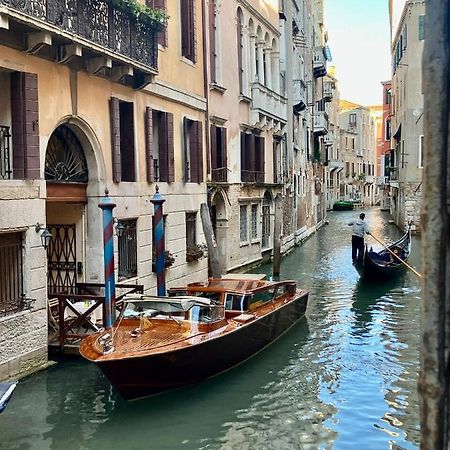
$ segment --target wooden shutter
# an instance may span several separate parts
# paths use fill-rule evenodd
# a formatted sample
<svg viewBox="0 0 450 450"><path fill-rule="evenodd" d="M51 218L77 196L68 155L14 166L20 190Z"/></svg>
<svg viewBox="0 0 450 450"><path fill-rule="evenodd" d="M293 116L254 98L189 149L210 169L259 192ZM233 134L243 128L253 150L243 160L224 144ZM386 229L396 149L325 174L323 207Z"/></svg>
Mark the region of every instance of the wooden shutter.
<svg viewBox="0 0 450 450"><path fill-rule="evenodd" d="M190 48L189 41L189 0L181 0L180 7L181 13L181 32L182 56L188 57Z"/></svg>
<svg viewBox="0 0 450 450"><path fill-rule="evenodd" d="M167 126L166 125L167 131L167 144L168 166L168 182L175 182L175 172L174 168L175 164L174 159L174 134L173 117L173 113L165 113L166 122Z"/></svg>
<svg viewBox="0 0 450 450"><path fill-rule="evenodd" d="M111 141L112 163L112 173L113 181L117 183L121 181L121 166L120 143L120 118L119 99L114 97L110 98L110 109L111 131Z"/></svg>
<svg viewBox="0 0 450 450"><path fill-rule="evenodd" d="M184 182L190 182L190 172L189 149L189 138L188 140L190 122L188 118L184 117L183 120L182 130L183 136L183 168L184 166L183 173L183 178Z"/></svg>
<svg viewBox="0 0 450 450"><path fill-rule="evenodd" d="M121 102L119 106L120 108L120 127L121 131L120 135L121 169L121 181L136 181L134 134L134 125L133 102Z"/></svg>
<svg viewBox="0 0 450 450"><path fill-rule="evenodd" d="M225 168L227 167L227 129L225 128L221 128L221 155L220 167ZM227 171L225 171L223 175L227 176ZM226 180L227 179L223 180L226 181Z"/></svg>
<svg viewBox="0 0 450 450"><path fill-rule="evenodd" d="M237 41L238 63L238 67L239 89L239 93L242 93L243 89L242 77L243 71L243 56L242 27L241 12L242 11L238 10L237 15Z"/></svg>
<svg viewBox="0 0 450 450"><path fill-rule="evenodd" d="M241 155L241 181L245 181L244 178L243 171L246 170L245 145L246 144L245 133L241 131L240 139Z"/></svg>
<svg viewBox="0 0 450 450"><path fill-rule="evenodd" d="M191 14L190 29L191 54L191 61L195 63L197 60L197 47L196 24L196 9L195 0L190 0L190 10Z"/></svg>
<svg viewBox="0 0 450 450"><path fill-rule="evenodd" d="M218 168L217 147L217 138L218 128L213 124L211 124L210 129L210 143L211 151L210 149L211 159L211 169L213 170ZM214 179L214 171L213 173L213 181Z"/></svg>
<svg viewBox="0 0 450 450"><path fill-rule="evenodd" d="M215 4L215 0L209 0L209 31L210 43L209 41L210 49L210 71L211 81L213 82L217 81L216 78L216 27Z"/></svg>
<svg viewBox="0 0 450 450"><path fill-rule="evenodd" d="M146 107L145 116L145 139L146 159L146 163L147 181L150 183L154 182L154 169L153 146L153 111L151 107Z"/></svg>
<svg viewBox="0 0 450 450"><path fill-rule="evenodd" d="M199 173L198 142L198 121L189 121L188 124L189 146L189 160L190 164L189 171L189 181L193 183L199 183Z"/></svg>
<svg viewBox="0 0 450 450"><path fill-rule="evenodd" d="M40 179L39 126L38 83L36 74L21 72L15 72L11 74L12 136L13 138L13 164L14 178L19 179Z"/></svg>
<svg viewBox="0 0 450 450"><path fill-rule="evenodd" d="M204 174L203 161L204 161L203 154L203 141L202 122L198 121L196 123L195 121L196 127L197 143L196 147L197 151L198 165L198 182L201 183L204 181L204 177L203 172Z"/></svg>
<svg viewBox="0 0 450 450"><path fill-rule="evenodd" d="M247 150L247 169L253 172L256 171L255 156L256 149L255 148L255 135L253 134L247 134L247 143L248 141Z"/></svg>
<svg viewBox="0 0 450 450"><path fill-rule="evenodd" d="M159 181L164 182L168 182L169 176L169 162L168 139L168 132L167 113L160 112L158 114L159 118L158 125L159 156L158 158L159 168Z"/></svg>

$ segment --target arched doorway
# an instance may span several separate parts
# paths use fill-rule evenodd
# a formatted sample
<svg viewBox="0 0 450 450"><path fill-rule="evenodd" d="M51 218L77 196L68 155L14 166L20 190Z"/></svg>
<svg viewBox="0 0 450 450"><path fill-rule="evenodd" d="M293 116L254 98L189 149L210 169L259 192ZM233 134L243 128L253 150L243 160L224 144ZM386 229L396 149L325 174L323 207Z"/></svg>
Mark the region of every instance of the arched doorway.
<svg viewBox="0 0 450 450"><path fill-rule="evenodd" d="M87 224L86 218L87 188L89 181L89 169L85 149L79 136L83 133L68 123L63 123L56 128L51 135L48 142L46 152L44 174L47 189L46 208L46 215L47 227L52 236L47 252L48 269L47 286L49 295L60 293L75 293L76 282L85 281L85 267L86 256L85 252L86 244L85 239Z"/></svg>
<svg viewBox="0 0 450 450"><path fill-rule="evenodd" d="M270 191L266 191L263 198L262 207L262 250L266 249L271 247L271 209L273 201L273 197Z"/></svg>
<svg viewBox="0 0 450 450"><path fill-rule="evenodd" d="M226 201L228 201L226 192L222 188L218 188L212 191L210 209L212 224L218 247L219 254L222 261L222 268L225 272L227 268L228 250L227 252L228 221L226 205Z"/></svg>

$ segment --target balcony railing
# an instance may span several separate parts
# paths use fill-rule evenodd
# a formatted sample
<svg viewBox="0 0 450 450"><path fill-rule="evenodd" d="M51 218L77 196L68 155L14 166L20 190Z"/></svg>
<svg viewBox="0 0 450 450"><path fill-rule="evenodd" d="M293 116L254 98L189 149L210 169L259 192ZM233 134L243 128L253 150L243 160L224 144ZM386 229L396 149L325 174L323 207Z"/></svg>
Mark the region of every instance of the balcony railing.
<svg viewBox="0 0 450 450"><path fill-rule="evenodd" d="M264 172L256 171L241 170L241 180L242 182L253 183L264 183Z"/></svg>
<svg viewBox="0 0 450 450"><path fill-rule="evenodd" d="M293 105L294 113L298 113L306 109L307 105L307 94L306 85L304 81L300 79L296 80L293 80Z"/></svg>
<svg viewBox="0 0 450 450"><path fill-rule="evenodd" d="M211 174L213 183L214 182L227 182L228 169L225 167L221 168L212 169Z"/></svg>
<svg viewBox="0 0 450 450"><path fill-rule="evenodd" d="M333 91L331 81L330 83L329 81L324 83L323 92L323 98L325 102L331 102L333 98Z"/></svg>
<svg viewBox="0 0 450 450"><path fill-rule="evenodd" d="M325 76L327 73L326 61L323 49L323 47L318 47L314 50L313 61L313 72L315 77L317 78Z"/></svg>
<svg viewBox="0 0 450 450"><path fill-rule="evenodd" d="M328 133L328 116L325 111L316 111L314 114L314 133L320 135L324 135Z"/></svg>
<svg viewBox="0 0 450 450"><path fill-rule="evenodd" d="M286 107L287 101L284 97L268 88L259 82L254 82L252 85L252 90L251 97L252 95L251 111L252 115L250 120L254 124L258 123L261 119L261 115L283 122L287 122L287 114Z"/></svg>
<svg viewBox="0 0 450 450"><path fill-rule="evenodd" d="M12 177L11 162L10 158L11 154L10 149L10 140L11 136L10 131L10 127L6 126L0 126L0 179L11 179Z"/></svg>
<svg viewBox="0 0 450 450"><path fill-rule="evenodd" d="M110 51L109 56L113 57L118 54L131 59L156 71L158 54L157 39L158 28L137 20L130 14L113 5L111 1L99 0L0 0L0 6L6 6L11 12L7 14L13 19L58 35L65 40L69 40L103 54L102 48Z"/></svg>

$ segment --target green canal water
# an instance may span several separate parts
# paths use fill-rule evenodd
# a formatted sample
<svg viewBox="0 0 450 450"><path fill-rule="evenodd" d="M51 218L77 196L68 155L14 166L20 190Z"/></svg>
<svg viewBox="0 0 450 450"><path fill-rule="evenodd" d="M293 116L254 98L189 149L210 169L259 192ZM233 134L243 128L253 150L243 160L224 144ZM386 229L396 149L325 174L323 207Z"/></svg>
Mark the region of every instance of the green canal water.
<svg viewBox="0 0 450 450"><path fill-rule="evenodd" d="M60 450L86 449L105 450L121 449L138 450L217 449L258 450L336 449L348 450L417 449L419 440L418 398L416 386L419 366L419 331L420 287L414 275L410 274L389 283L368 284L360 280L351 263L350 230L345 223L360 212L329 213L329 222L306 242L283 259L281 276L298 280L300 286L311 289L307 316L267 349L233 370L193 386L146 399L130 402L122 400L95 367L79 359L65 360L51 369L24 380L19 384L7 409L0 416L0 448L11 450L45 449ZM368 211L368 221L373 233L388 240L400 235L385 214L374 208ZM410 263L420 270L420 242L415 239ZM270 275L270 265L256 270Z"/></svg>

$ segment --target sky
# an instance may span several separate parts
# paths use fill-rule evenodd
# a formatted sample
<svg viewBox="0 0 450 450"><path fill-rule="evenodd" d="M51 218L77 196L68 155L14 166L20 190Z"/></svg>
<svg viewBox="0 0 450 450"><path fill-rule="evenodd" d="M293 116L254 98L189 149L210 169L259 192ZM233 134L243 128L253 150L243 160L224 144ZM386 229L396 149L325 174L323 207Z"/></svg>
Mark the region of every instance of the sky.
<svg viewBox="0 0 450 450"><path fill-rule="evenodd" d="M391 68L389 47L390 43L388 0L325 0L325 25L328 31L329 45L333 60L328 64L336 66L336 76L338 80L341 99L347 100L364 105L377 105L382 103L382 89L381 82L391 79Z"/></svg>

